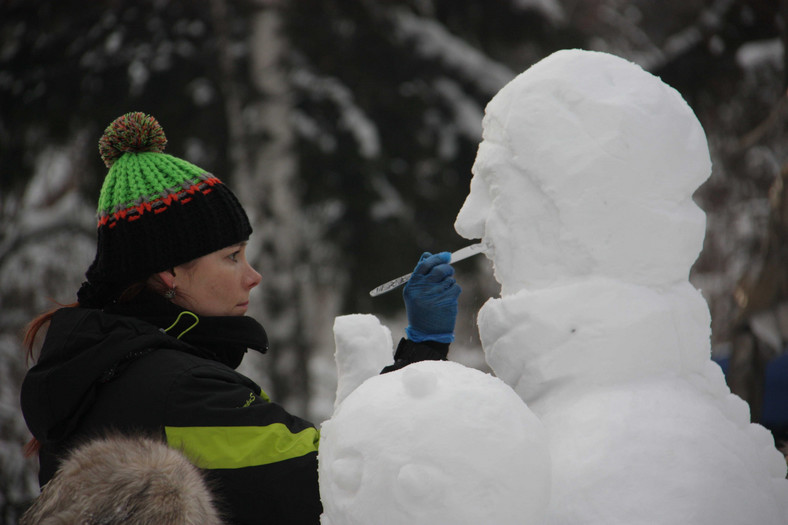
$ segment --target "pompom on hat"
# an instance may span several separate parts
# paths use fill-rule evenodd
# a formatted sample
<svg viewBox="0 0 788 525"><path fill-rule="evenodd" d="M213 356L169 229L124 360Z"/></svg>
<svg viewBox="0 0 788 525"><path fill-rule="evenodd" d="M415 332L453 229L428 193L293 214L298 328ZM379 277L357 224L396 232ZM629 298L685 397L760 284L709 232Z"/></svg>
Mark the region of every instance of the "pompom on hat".
<svg viewBox="0 0 788 525"><path fill-rule="evenodd" d="M136 112L120 116L107 127L99 142L99 151L108 171L101 190L97 211L98 225L97 253L86 274L87 280L78 291L78 301L82 307L102 308L115 300L130 285L155 274L248 239L252 231L247 215L233 193L216 177L186 161L163 152L167 142L163 129L152 115Z"/></svg>

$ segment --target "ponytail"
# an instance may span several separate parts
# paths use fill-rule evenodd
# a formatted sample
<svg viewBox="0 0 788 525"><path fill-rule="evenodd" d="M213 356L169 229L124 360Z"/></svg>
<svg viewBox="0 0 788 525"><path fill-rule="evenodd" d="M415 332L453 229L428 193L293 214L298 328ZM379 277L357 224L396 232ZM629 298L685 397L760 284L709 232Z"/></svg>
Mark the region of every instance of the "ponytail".
<svg viewBox="0 0 788 525"><path fill-rule="evenodd" d="M74 307L79 306L79 303L73 303L69 305L61 305L39 315L28 324L23 339L23 345L26 350L26 362L29 363L33 358L35 341L39 331L49 323L57 310L63 307ZM38 454L41 448L41 442L34 437L23 447L22 453L26 459Z"/></svg>
<svg viewBox="0 0 788 525"><path fill-rule="evenodd" d="M60 309L66 307L79 307L79 302L66 305L58 305L57 307L50 310L39 315L35 318L27 325L23 340L23 345L26 350L26 361L29 363L34 357L34 349L35 341L39 331L50 322L55 313Z"/></svg>

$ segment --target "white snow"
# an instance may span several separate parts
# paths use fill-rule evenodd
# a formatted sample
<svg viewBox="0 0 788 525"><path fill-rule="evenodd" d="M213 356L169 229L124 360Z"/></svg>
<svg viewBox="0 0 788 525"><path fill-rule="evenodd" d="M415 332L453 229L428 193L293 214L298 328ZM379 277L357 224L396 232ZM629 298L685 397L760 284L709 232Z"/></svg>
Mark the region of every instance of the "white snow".
<svg viewBox="0 0 788 525"><path fill-rule="evenodd" d="M408 10L400 7L392 7L390 11L391 19L395 26L395 37L402 41L412 41L422 59L431 58L439 60L452 69L455 74L465 82L469 82L484 92L493 93L514 77L513 73L508 67L492 60L486 55L452 34L442 25L432 19L420 17Z"/></svg>
<svg viewBox="0 0 788 525"><path fill-rule="evenodd" d="M409 525L414 524L477 525L483 523L516 525L542 522L550 488L550 462L542 425L515 393L498 378L453 362L424 361L398 371L372 377L351 393L339 406L331 419L322 425L319 458L320 489L324 507L323 525Z"/></svg>
<svg viewBox="0 0 788 525"><path fill-rule="evenodd" d="M376 124L368 118L354 99L352 91L345 86L336 78L316 75L305 69L299 70L292 74L291 79L294 84L303 87L308 86L312 96L330 100L340 109L339 121L341 128L352 134L358 145L358 150L362 157L369 159L377 157L381 151L380 139ZM299 112L297 124L299 130L312 137L319 136L321 140L335 142L335 138L322 135L318 125L307 115Z"/></svg>
<svg viewBox="0 0 788 525"><path fill-rule="evenodd" d="M710 318L707 303L687 278L703 244L705 217L691 196L712 170L705 133L690 108L675 90L634 64L605 53L569 50L554 53L512 80L488 103L470 191L454 226L464 238L485 240L502 296L489 299L478 314L478 326L486 359L497 378L455 363L423 362L383 376L373 374L384 356L390 358L390 333L368 316L339 317L335 326L340 385L335 413L323 426L319 462L324 525L348 525L366 523L608 525L612 523L658 525L775 525L788 523L788 484L785 461L765 428L751 424L747 403L730 393L720 368L710 360Z"/></svg>
<svg viewBox="0 0 788 525"><path fill-rule="evenodd" d="M383 368L392 363L392 337L391 332L387 327L383 326L374 315L354 314L337 317L334 324L335 358L337 369L337 389L334 407L336 408L345 398L368 378L378 375Z"/></svg>
<svg viewBox="0 0 788 525"><path fill-rule="evenodd" d="M566 22L567 17L563 7L560 3L554 0L513 0L513 5L523 10L533 10L540 13L554 24L562 24Z"/></svg>
<svg viewBox="0 0 788 525"><path fill-rule="evenodd" d="M719 367L710 360L708 306L688 281L689 271L702 246L705 216L690 197L710 173L708 147L700 123L677 92L634 64L607 54L571 50L553 54L514 79L488 104L470 194L454 225L461 235L493 243L490 255L503 295L488 301L479 313L478 324L487 361L498 376L511 385L545 425L553 461L551 499L546 523L576 525L618 523L729 525L746 523L781 524L788 522L788 485L785 462L765 428L751 424L747 405L729 392Z"/></svg>
<svg viewBox="0 0 788 525"><path fill-rule="evenodd" d="M478 150L470 194L455 223L458 233L467 238L490 237L496 245L495 274L505 293L549 286L590 275L606 276L634 283L653 285L686 280L688 270L701 250L705 228L705 217L690 195L709 175L711 165L703 129L678 93L660 82L643 82L639 75L630 75L632 64L605 54L569 55L575 60L542 60L500 91L488 105L483 126L484 139ZM610 57L603 68L580 57ZM493 207L486 201L492 197L498 201Z"/></svg>
<svg viewBox="0 0 788 525"><path fill-rule="evenodd" d="M770 40L750 42L743 45L737 50L735 58L738 65L745 69L751 69L763 65L773 65L778 68L783 62L784 49L780 38L770 39Z"/></svg>

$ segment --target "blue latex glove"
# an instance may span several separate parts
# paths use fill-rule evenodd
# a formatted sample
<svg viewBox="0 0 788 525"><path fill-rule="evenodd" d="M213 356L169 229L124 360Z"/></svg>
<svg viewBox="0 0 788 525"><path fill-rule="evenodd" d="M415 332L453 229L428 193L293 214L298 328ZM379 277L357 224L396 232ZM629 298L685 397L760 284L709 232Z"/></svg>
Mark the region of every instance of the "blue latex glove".
<svg viewBox="0 0 788 525"><path fill-rule="evenodd" d="M458 299L461 289L453 277L454 270L449 263L451 255L448 251L433 255L426 251L421 257L403 291L403 295L409 324L406 330L407 338L414 342L433 341L450 344L454 339L453 333L458 310Z"/></svg>

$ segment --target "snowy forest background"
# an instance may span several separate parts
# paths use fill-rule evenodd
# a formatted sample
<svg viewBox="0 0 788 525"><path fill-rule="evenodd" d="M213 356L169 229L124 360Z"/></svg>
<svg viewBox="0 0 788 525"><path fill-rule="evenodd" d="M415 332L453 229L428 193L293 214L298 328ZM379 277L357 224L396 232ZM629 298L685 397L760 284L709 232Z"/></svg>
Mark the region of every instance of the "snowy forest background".
<svg viewBox="0 0 788 525"><path fill-rule="evenodd" d="M468 244L453 231L453 221L468 191L485 103L512 77L555 50L574 47L610 52L634 61L679 90L697 114L708 135L714 166L712 176L695 197L708 216L707 242L690 278L710 302L715 357L732 356L732 388L753 404L756 421L764 364L783 348L779 333L753 329L752 319L779 313L788 292L785 187L788 170L787 82L788 2L773 0L513 0L0 0L0 523L12 524L37 489L35 462L21 458L21 448L29 437L18 407L19 384L27 366L20 340L27 321L56 302L71 303L95 250L95 203L105 171L96 144L105 126L126 111L150 112L160 121L169 139L168 153L185 158L224 179L243 201L256 228L247 253L264 278L250 311L268 329L272 350L265 356L248 356L243 370L292 411L319 423L331 414L335 384L332 325L335 315L364 312L383 317L398 339L405 324L400 293L370 299L368 290L411 269L422 251L454 250ZM463 292L452 359L480 368L484 367L474 316L485 300L498 292L487 261L479 257L457 264Z"/></svg>

